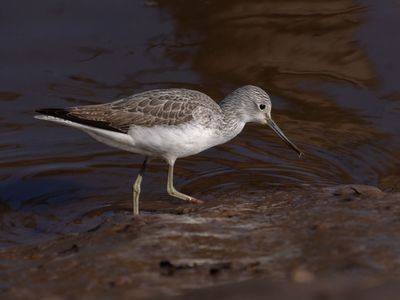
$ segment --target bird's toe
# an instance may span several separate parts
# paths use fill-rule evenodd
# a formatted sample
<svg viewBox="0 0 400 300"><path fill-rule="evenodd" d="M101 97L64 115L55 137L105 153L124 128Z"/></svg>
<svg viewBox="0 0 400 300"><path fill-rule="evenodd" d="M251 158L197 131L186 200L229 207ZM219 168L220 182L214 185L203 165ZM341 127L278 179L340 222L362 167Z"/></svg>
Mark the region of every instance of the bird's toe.
<svg viewBox="0 0 400 300"><path fill-rule="evenodd" d="M196 204L203 204L204 202L204 201L191 197L190 197L188 201L191 203Z"/></svg>

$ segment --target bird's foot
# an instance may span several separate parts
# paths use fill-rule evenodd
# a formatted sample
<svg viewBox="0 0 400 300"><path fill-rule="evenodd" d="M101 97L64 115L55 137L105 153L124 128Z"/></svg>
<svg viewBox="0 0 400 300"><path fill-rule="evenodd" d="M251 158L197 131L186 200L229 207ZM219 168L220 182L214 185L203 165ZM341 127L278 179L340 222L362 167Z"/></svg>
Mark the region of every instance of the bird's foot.
<svg viewBox="0 0 400 300"><path fill-rule="evenodd" d="M186 200L189 202L195 204L203 204L204 202L204 201L191 197L190 197Z"/></svg>

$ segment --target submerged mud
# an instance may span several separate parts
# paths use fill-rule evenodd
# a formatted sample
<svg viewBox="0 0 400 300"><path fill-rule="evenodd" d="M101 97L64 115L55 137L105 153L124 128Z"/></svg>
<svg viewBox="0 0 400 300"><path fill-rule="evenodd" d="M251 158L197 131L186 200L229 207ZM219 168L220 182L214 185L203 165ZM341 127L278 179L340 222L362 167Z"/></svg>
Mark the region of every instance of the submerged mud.
<svg viewBox="0 0 400 300"><path fill-rule="evenodd" d="M1 298L41 299L68 298L105 299L112 296L124 299L145 299L162 296L189 295L200 299L204 293L214 298L222 297L229 298L233 290L237 290L236 297L252 288L252 293L268 294L290 298L292 294L284 287L310 295L322 291L328 295L347 294L350 285L356 288L351 293L365 293L365 287L383 288L400 275L400 193L387 193L375 187L359 185L345 185L327 188L296 188L248 194L239 192L222 195L218 201L210 201L203 205L183 204L179 202L169 202L155 211L143 211L139 217L134 217L128 212L116 212L85 232L61 235L50 240L32 245L22 245L0 250L0 266ZM226 284L258 279L233 287Z"/></svg>
<svg viewBox="0 0 400 300"><path fill-rule="evenodd" d="M178 296L185 298L227 298L264 295L270 298L342 298L389 299L388 293L398 293L399 258L400 126L399 56L400 51L398 1L306 0L278 1L266 0L174 1L64 1L6 1L0 4L2 42L0 54L0 271L0 298L40 299L94 299L115 297L122 299ZM183 192L205 201L205 205L193 206L172 199L165 193L166 165L153 161L143 180L140 218L133 218L130 212L131 186L143 158L104 147L83 134L71 129L33 119L35 109L47 107L65 107L102 103L150 89L179 87L203 91L218 102L230 91L245 84L258 85L270 93L273 104L273 117L288 137L306 152L305 159L298 159L268 128L249 124L241 135L228 143L177 162L174 184ZM380 190L370 186L340 185L352 183L379 186Z"/></svg>
<svg viewBox="0 0 400 300"><path fill-rule="evenodd" d="M174 181L182 192L211 203L225 194L235 195L241 189L258 194L280 188L310 186L317 187L356 183L378 186L396 191L400 161L399 132L400 92L398 88L399 69L398 2L382 0L379 5L369 0L297 0L287 1L257 0L179 1L174 0L140 1L121 0L72 2L64 0L20 1L5 0L0 5L2 43L0 53L0 243L0 249L50 240L62 235L83 232L98 225L108 216L130 210L131 186L143 160L140 156L105 147L77 130L33 119L35 110L50 107L65 107L103 103L146 90L164 88L188 88L204 92L218 102L234 89L247 84L258 85L270 94L273 105L272 116L288 137L307 154L301 160L266 126L248 124L240 135L231 141L177 162ZM166 166L164 162L152 161L143 179L141 206L150 213L169 208L166 190ZM243 192L242 199L250 199Z"/></svg>

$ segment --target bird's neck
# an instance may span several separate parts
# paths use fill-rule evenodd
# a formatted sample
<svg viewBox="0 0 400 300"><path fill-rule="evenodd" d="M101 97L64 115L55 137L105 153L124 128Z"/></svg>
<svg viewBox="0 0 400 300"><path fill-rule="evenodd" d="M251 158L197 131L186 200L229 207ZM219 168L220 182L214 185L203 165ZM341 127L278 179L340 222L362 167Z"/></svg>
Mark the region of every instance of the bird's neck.
<svg viewBox="0 0 400 300"><path fill-rule="evenodd" d="M227 97L222 100L219 104L223 113L225 122L229 123L233 122L234 123L241 123L245 122L243 118L241 104L238 100L237 102L236 99L230 95L227 96Z"/></svg>
<svg viewBox="0 0 400 300"><path fill-rule="evenodd" d="M230 101L232 100L228 98L223 99L219 104L223 113L223 116L222 125L226 134L230 135L235 136L240 133L244 126L246 122L243 119L241 114L241 110L235 105L234 101Z"/></svg>

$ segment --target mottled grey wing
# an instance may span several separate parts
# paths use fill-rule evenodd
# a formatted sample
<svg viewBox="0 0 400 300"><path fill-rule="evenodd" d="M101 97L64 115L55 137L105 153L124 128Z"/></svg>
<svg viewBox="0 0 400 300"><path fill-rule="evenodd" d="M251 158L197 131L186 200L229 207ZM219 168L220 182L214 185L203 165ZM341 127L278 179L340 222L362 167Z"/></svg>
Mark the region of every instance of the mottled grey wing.
<svg viewBox="0 0 400 300"><path fill-rule="evenodd" d="M97 122L103 129L105 125L116 131L127 133L131 126L140 126L149 127L159 125L178 125L193 120L193 112L197 107L206 105L205 100L201 97L207 97L206 103L211 100L215 106L220 107L206 95L195 91L177 89L175 90L155 90L142 93L110 103L105 104L74 107L68 109L69 114L74 117L91 122Z"/></svg>

